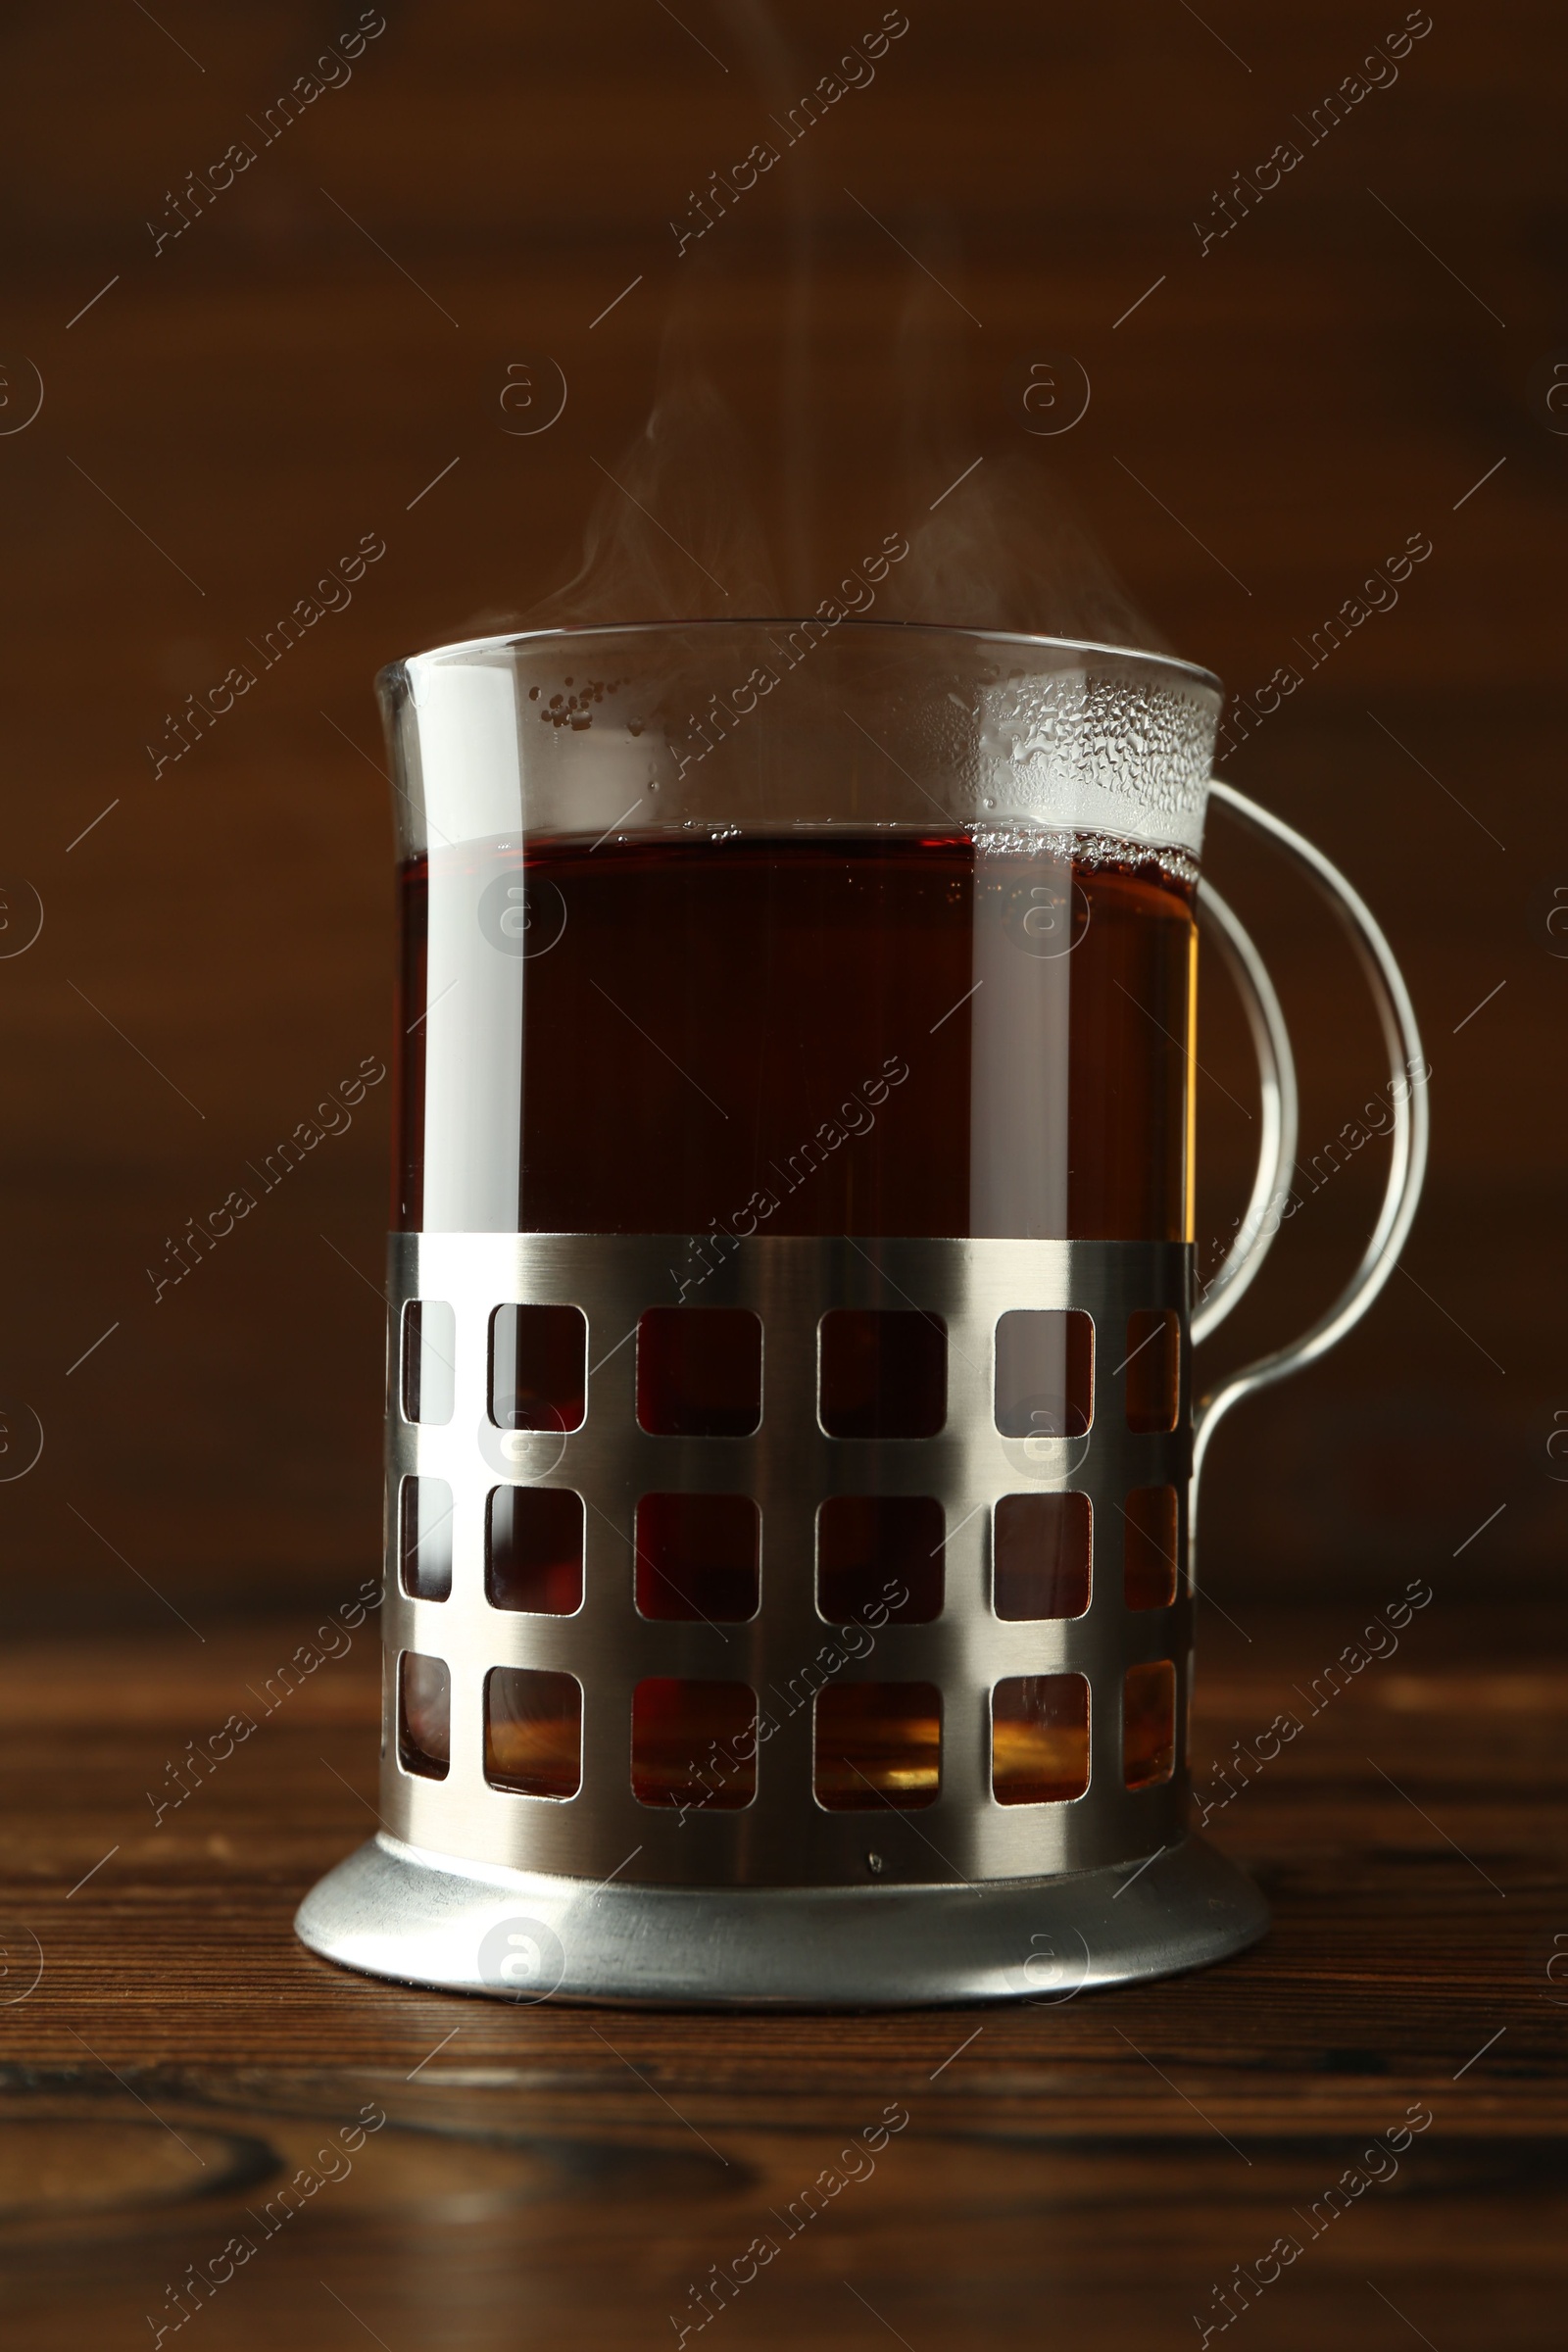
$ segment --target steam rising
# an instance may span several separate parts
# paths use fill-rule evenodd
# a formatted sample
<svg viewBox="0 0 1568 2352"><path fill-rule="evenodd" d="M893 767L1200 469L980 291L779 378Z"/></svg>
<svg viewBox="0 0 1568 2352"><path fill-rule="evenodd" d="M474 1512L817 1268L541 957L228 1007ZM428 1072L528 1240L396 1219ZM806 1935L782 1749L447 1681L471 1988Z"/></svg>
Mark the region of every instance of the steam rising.
<svg viewBox="0 0 1568 2352"><path fill-rule="evenodd" d="M976 378L989 413L1001 422L1006 414L996 357L945 290L962 278L962 255L950 223L934 217L920 239L925 270L908 284L896 344L896 374L902 390L903 491L921 520L906 527L911 555L890 586L884 616L1167 650L1076 514L1056 476L1068 457L1067 446L1025 437L1019 402L1012 432L976 430Z"/></svg>
<svg viewBox="0 0 1568 2352"><path fill-rule="evenodd" d="M737 418L710 379L689 363L656 401L646 425L604 475L586 527L584 561L577 574L533 616L536 625L564 626L678 618L744 618L775 613L780 606L764 526L753 495L754 461Z"/></svg>
<svg viewBox="0 0 1568 2352"><path fill-rule="evenodd" d="M529 627L810 615L832 594L862 541L900 532L910 548L878 597L873 617L1031 633L1168 651L1075 514L1059 478L1076 450L1026 435L1020 406L1008 416L1004 383L1014 359L949 290L963 277L956 236L941 216L901 225L920 264L908 273L900 322L883 346L889 389L880 433L859 465L844 443L850 421L812 396L828 379L817 349L814 252L821 229L816 151L802 146L776 174L787 259L769 404L750 436L702 356L704 308L724 309L726 268L745 269L747 247L735 224L680 265L652 410L641 431L598 471L579 571L525 617ZM723 16L768 108L801 87L802 63L766 0L725 0ZM839 449L838 498L819 502L822 448Z"/></svg>
<svg viewBox="0 0 1568 2352"><path fill-rule="evenodd" d="M1031 452L989 457L971 478L910 536L910 557L890 580L882 616L1075 638L1152 651L1169 651L1161 634L1140 613L1130 595Z"/></svg>
<svg viewBox="0 0 1568 2352"><path fill-rule="evenodd" d="M527 616L534 627L628 623L662 619L751 618L811 613L855 555L851 541L818 552L819 578L805 595L781 603L775 551L757 490L759 463L739 420L710 376L693 359L666 362L663 380L644 429L601 472L577 575ZM888 523L907 535L910 556L887 581L874 616L1075 638L1152 651L1169 650L1162 634L1145 617L1054 481L1045 456L952 428L906 437L906 453L888 466L877 499ZM930 513L932 492L974 466L978 443L981 464ZM786 474L782 502L786 516L792 508ZM839 527L864 535L860 521Z"/></svg>

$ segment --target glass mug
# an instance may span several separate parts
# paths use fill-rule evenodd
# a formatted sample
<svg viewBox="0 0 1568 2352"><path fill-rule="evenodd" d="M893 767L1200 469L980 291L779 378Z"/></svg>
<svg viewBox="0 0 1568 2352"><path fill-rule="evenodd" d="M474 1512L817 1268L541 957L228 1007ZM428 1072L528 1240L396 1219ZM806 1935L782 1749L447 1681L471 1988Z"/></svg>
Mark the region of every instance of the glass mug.
<svg viewBox="0 0 1568 2352"><path fill-rule="evenodd" d="M1417 1206L1428 1132L1419 1039L1404 983L1365 905L1311 845L1209 774L1222 690L1204 670L1132 650L937 626L811 620L598 628L481 640L416 657L382 673L400 848L399 1061L391 1245L382 1833L309 1896L297 1924L314 1950L379 1975L512 1997L836 2006L1067 1993L1217 1959L1261 1934L1267 1913L1250 1880L1187 1828L1194 1496L1203 1446L1231 1403L1320 1354L1363 1313L1390 1273ZM1374 993L1392 1064L1393 1151L1381 1218L1347 1291L1305 1336L1194 1402L1192 1356L1256 1274L1287 1199L1298 1124L1291 1045L1262 960L1198 867L1211 799L1289 852L1343 917ZM1198 906L1242 991L1262 1081L1260 1165L1236 1243L1200 1298L1193 1275Z"/></svg>

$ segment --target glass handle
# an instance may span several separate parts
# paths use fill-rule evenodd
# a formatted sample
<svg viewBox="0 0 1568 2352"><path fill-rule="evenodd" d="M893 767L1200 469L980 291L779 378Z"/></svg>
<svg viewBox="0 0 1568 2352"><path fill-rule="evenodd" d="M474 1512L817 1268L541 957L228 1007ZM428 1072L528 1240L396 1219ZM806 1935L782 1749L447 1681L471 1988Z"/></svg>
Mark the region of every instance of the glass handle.
<svg viewBox="0 0 1568 2352"><path fill-rule="evenodd" d="M1298 1124L1298 1100L1293 1050L1277 994L1256 947L1231 908L1205 880L1199 888L1199 906L1231 972L1247 1017L1258 1066L1262 1120L1258 1161L1251 1194L1235 1239L1195 1306L1190 1324L1194 1346L1206 1340L1232 1310L1255 1277L1280 1227L1296 1154Z"/></svg>
<svg viewBox="0 0 1568 2352"><path fill-rule="evenodd" d="M1391 1064L1389 1093L1394 1118L1389 1174L1378 1217L1352 1277L1321 1316L1298 1340L1238 1369L1197 1402L1194 1429L1194 1497L1205 1450L1223 1415L1246 1396L1306 1366L1331 1348L1367 1312L1394 1270L1414 1219L1424 1179L1429 1142L1428 1070L1408 991L1388 941L1360 895L1320 851L1279 818L1217 778L1211 782L1212 797L1278 846L1300 866L1348 932L1374 1000ZM1296 1142L1296 1091L1294 1067L1277 998L1253 946L1228 908L1204 885L1200 900L1240 985L1258 1056L1263 1098L1263 1135L1257 1178L1239 1236L1192 1321L1194 1342L1208 1337L1255 1274L1277 1228Z"/></svg>

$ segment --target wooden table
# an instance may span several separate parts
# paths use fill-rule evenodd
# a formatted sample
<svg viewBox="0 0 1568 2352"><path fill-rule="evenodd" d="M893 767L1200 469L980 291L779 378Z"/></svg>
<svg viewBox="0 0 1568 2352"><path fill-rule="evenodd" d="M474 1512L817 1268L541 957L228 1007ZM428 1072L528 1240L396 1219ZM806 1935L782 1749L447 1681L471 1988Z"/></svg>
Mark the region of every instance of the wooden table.
<svg viewBox="0 0 1568 2352"><path fill-rule="evenodd" d="M169 1765L272 1678L311 1627L275 1621L239 1634L24 1647L0 1666L6 1774L3 2191L16 2342L31 2351L163 2341L419 2348L695 2343L844 2347L1191 2343L1225 2320L1222 2286L1256 2351L1322 2345L1532 2348L1562 2343L1568 2097L1568 1788L1559 1731L1568 1690L1545 1618L1516 1613L1509 1628L1438 1602L1313 1715L1311 1690L1361 1627L1351 1609L1207 1618L1200 1663L1200 1778L1289 1706L1304 1728L1207 1826L1268 1888L1276 1923L1264 1944L1229 1966L1144 1989L996 2010L763 2019L505 2005L411 1991L339 1973L295 1944L289 1920L305 1886L374 1825L374 1621L176 1807Z"/></svg>

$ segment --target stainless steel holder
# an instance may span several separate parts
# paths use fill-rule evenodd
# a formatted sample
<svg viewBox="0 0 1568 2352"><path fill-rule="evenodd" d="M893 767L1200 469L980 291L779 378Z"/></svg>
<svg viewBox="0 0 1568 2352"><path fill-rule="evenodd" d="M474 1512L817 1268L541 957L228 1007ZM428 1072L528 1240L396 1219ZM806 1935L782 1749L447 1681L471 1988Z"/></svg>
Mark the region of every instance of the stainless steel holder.
<svg viewBox="0 0 1568 2352"><path fill-rule="evenodd" d="M382 1833L321 1882L299 1909L298 1934L323 1957L383 1977L515 1999L844 2008L1012 1997L1045 2000L1223 1958L1264 1932L1267 1906L1243 1872L1186 1830L1192 1596L1189 1520L1197 1456L1232 1401L1321 1352L1371 1303L1409 1230L1424 1168L1427 1116L1414 1013L1382 933L1350 887L1299 837L1218 783L1213 792L1298 857L1352 931L1394 1057L1396 1129L1385 1209L1350 1287L1302 1341L1238 1375L1193 1410L1190 1349L1239 1298L1277 1229L1296 1143L1295 1078L1279 1006L1251 941L1210 891L1201 898L1247 1003L1259 1056L1265 1117L1258 1182L1236 1248L1195 1316L1187 1246L1105 1242L411 1234L392 1240ZM850 1656L817 1604L818 1510L836 1495L928 1497L942 1510L943 1601L928 1623L885 1623ZM729 1624L644 1617L634 1599L637 1505L647 1494L748 1495L760 1515L760 1585L755 1615ZM661 1435L638 1422L639 1327L650 1308L744 1308L761 1327L760 1419L746 1436ZM898 1438L829 1436L819 1413L822 1318L838 1309L921 1315L945 1347L946 1415L936 1435ZM633 1790L632 1726L638 1687L660 1678L743 1686L769 1731L754 1740L755 1782L744 1804L709 1804L700 1771L682 1802L643 1802ZM826 1804L816 1783L820 1692L861 1683L931 1686L940 1696L940 1761L929 1803ZM997 1613L997 1508L1010 1495L1086 1494L1093 1540L1087 1606L1074 1615L1013 1620ZM581 1603L566 1614L497 1606L486 1596L486 1532L492 1494L531 1487L582 1497ZM1004 1316L1067 1313L1094 1322L1092 1417L1084 1434L1011 1434L998 1396L998 1332ZM583 1318L584 1398L578 1426L508 1430L492 1416L492 1317L504 1307L571 1307ZM1088 1786L1072 1797L1007 1802L996 1768L996 1692L1016 1680L1060 1675L1088 1683ZM569 1679L580 1720L569 1794L496 1785L485 1731L493 1675L507 1669ZM1173 1597L1129 1608L1123 1571L1129 1495L1168 1487L1177 1496ZM1180 1396L1168 1431L1129 1425L1130 1322L1148 1314L1175 1318ZM406 1589L402 1536L411 1479L450 1491L450 1592L438 1599ZM1129 1775L1124 1740L1128 1674L1170 1668L1169 1770ZM408 1661L449 1695L443 1755L408 1751ZM407 1351L449 1336L450 1393L410 1412Z"/></svg>

